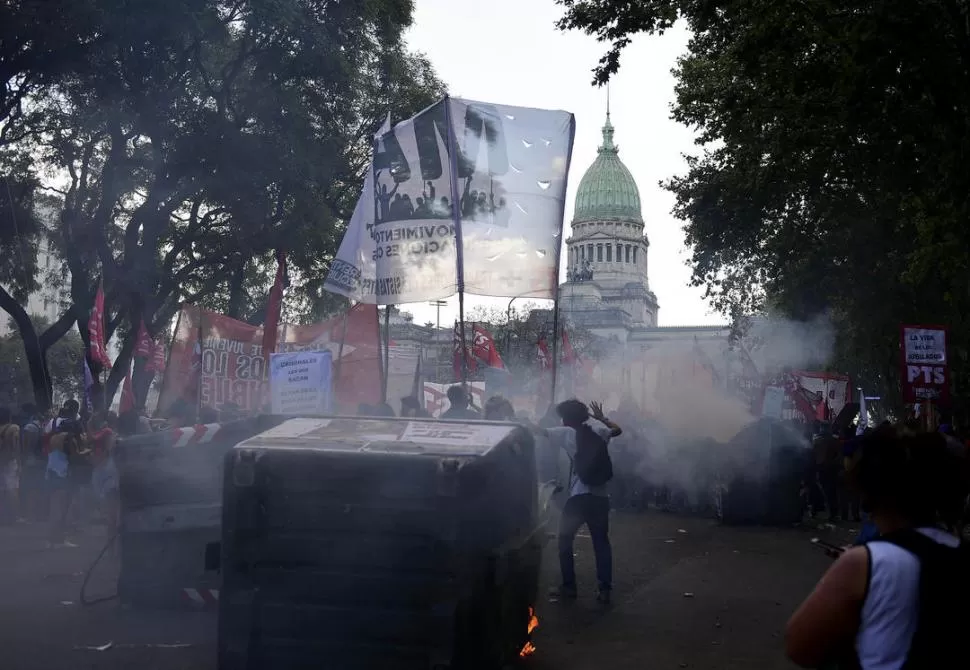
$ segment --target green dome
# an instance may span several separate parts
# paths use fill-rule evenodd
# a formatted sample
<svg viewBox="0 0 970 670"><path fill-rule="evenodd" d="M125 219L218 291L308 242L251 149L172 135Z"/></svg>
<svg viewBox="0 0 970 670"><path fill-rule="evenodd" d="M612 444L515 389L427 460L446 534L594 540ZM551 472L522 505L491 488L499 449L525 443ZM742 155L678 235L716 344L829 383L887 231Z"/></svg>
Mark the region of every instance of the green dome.
<svg viewBox="0 0 970 670"><path fill-rule="evenodd" d="M603 128L603 143L598 150L598 157L584 175L580 183L575 201L574 222L620 219L642 223L640 194L637 185L631 173L618 157L618 149L613 140L614 131L608 111L606 123Z"/></svg>

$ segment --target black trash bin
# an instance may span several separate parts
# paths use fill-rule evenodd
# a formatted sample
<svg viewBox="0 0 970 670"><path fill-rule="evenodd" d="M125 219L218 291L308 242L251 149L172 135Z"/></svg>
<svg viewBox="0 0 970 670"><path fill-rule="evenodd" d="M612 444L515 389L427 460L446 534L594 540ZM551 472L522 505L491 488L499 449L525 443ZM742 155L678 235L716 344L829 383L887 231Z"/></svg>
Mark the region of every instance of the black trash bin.
<svg viewBox="0 0 970 670"><path fill-rule="evenodd" d="M515 425L373 418L293 419L238 445L227 457L224 484L222 570L218 650L220 670L253 670L267 668L499 668L516 658L527 640L530 609L536 602L543 533L538 521L535 460L531 433Z"/></svg>

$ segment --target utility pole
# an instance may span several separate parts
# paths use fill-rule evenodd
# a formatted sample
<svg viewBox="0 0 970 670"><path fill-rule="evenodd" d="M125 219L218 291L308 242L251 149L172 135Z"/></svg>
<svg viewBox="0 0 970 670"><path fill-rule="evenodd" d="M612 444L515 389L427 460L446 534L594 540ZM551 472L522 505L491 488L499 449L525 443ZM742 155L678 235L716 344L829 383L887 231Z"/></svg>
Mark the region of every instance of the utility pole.
<svg viewBox="0 0 970 670"><path fill-rule="evenodd" d="M434 336L435 354L435 383L440 383L440 358L441 350L439 337L440 331L440 312L442 307L447 306L447 301L443 300L429 301L429 305L436 307L436 328Z"/></svg>

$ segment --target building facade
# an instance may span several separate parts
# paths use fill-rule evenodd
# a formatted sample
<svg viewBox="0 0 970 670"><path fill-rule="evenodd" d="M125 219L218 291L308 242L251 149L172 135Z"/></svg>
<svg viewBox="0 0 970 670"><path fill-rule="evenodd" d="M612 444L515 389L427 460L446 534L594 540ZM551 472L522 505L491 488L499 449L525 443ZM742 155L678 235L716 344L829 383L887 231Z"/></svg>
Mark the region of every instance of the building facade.
<svg viewBox="0 0 970 670"><path fill-rule="evenodd" d="M54 273L66 272L60 258L48 243L46 237L42 236L38 244L37 255L38 278L40 287L28 297L25 311L32 317L40 317L49 323L56 321L63 313L66 296L66 288L70 283L64 275L57 285L49 281L50 276ZM0 311L0 337L8 335L13 332L13 325L9 316Z"/></svg>

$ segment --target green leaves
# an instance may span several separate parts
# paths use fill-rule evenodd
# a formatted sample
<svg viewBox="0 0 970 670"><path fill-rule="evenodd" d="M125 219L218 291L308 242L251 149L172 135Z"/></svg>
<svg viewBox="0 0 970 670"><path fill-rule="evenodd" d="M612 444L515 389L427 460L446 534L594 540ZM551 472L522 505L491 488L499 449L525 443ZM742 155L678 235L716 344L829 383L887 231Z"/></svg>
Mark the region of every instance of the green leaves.
<svg viewBox="0 0 970 670"><path fill-rule="evenodd" d="M58 193L60 205L52 217L52 239L71 273L71 300L81 306L76 323L83 333L96 281L104 277L110 331L132 333L143 317L153 332L163 329L181 301L202 302L251 318L272 281L274 250L287 250L294 280L288 301L315 315L332 303L320 293L318 277L324 276L359 192L373 132L389 111L397 118L408 117L441 95L444 89L425 58L408 51L402 38L413 8L409 0L145 0L138 2L115 0L13 0L0 6L0 93L0 175L9 173L16 184L35 183ZM0 259L0 284L22 298L39 278L30 263L21 263L15 283L11 261ZM133 343L129 334L107 385L110 393L123 376ZM30 224L30 193L23 197L24 225ZM6 219L0 218L0 249L5 250ZM71 49L57 48L66 32Z"/></svg>
<svg viewBox="0 0 970 670"><path fill-rule="evenodd" d="M965 315L970 307L970 174L964 166L970 147L970 36L962 3L940 0L917 3L896 0L835 2L830 0L778 3L765 0L679 1L632 3L606 0L564 1L563 28L584 30L613 45L596 74L600 82L616 70L619 50L633 35L658 33L678 16L689 24L693 34L688 53L678 62L674 119L699 130L699 154L689 159L687 174L672 177L665 186L677 196L675 214L683 221L692 252L693 278L721 311L749 313L769 305L799 319L827 311L839 330L836 365L867 385L867 391L890 397L896 392L899 323L923 321L950 325L952 352L968 351L970 339ZM970 371L965 359L953 356L958 392Z"/></svg>

